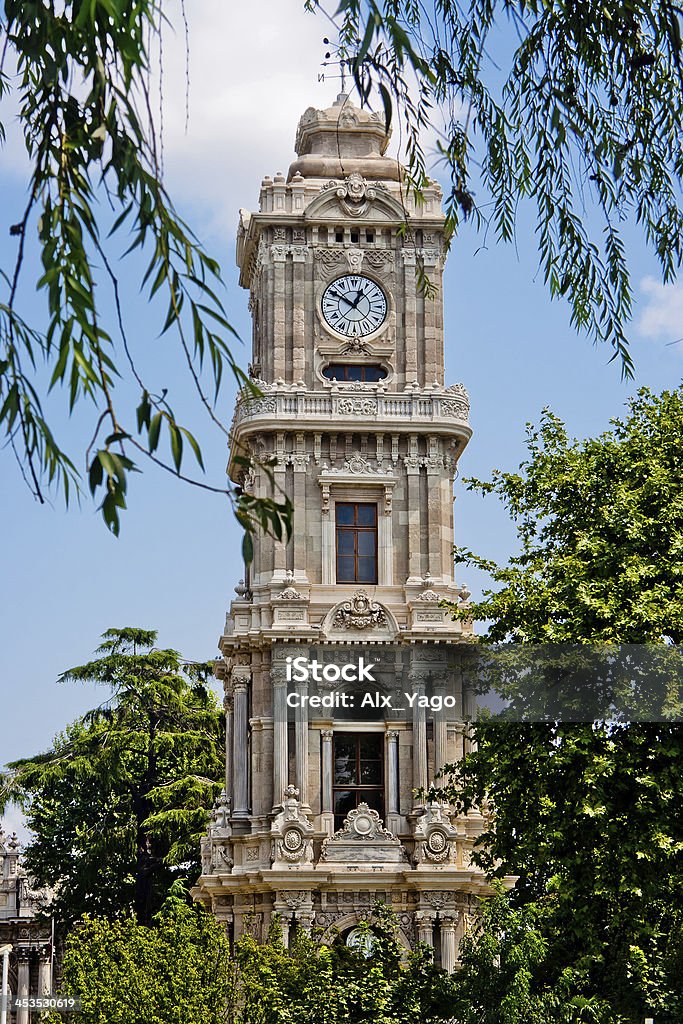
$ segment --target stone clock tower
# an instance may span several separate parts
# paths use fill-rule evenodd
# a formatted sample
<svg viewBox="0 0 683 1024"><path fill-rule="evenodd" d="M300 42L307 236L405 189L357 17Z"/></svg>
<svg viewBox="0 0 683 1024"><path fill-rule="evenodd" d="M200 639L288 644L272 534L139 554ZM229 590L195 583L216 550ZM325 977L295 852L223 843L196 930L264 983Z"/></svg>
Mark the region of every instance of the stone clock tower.
<svg viewBox="0 0 683 1024"><path fill-rule="evenodd" d="M307 109L297 126L296 158L287 175L263 178L258 213L241 211L236 255L253 320L252 377L261 394L239 397L231 434L230 477L257 496L288 494L294 506L293 538L286 544L264 535L256 539L254 560L237 588L220 642L227 719L226 784L203 844L203 872L194 893L238 936L246 926L264 935L275 913L286 935L296 926L353 943L354 929L380 898L396 912L407 947L420 940L433 944L437 962L452 971L457 959L458 944L486 884L470 861L471 846L484 825L480 816L454 817L445 804L426 804L422 794L441 767L463 755L468 699L447 661L467 633L439 602L464 603L469 596L453 577L453 480L459 458L470 437L468 396L462 384L445 385L442 278L444 247L440 188L430 183L419 206L402 183L401 167L387 155L383 116L358 109L342 94L328 110ZM245 474L239 457L247 452L255 468Z"/></svg>

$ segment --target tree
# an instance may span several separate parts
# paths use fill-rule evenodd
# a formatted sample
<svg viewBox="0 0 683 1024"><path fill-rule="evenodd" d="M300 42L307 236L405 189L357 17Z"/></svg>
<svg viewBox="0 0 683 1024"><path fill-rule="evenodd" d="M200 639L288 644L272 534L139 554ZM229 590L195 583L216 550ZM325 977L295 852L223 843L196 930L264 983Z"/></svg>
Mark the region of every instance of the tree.
<svg viewBox="0 0 683 1024"><path fill-rule="evenodd" d="M233 332L220 301L220 269L176 211L162 181L161 144L153 118L149 84L150 46L167 17L164 5L147 0L69 0L59 5L6 0L0 27L4 39L0 92L18 99L18 124L30 161L26 206L11 229L18 242L15 264L0 270L5 291L0 298L0 425L35 496L43 502L48 486L61 485L67 500L82 478L76 462L84 452L86 476L109 528L118 533L129 475L149 459L185 480L188 449L202 468L201 443L173 412L172 399L158 380L143 378L138 367L137 345L127 332L112 246L126 231L125 252L141 250L150 297L166 297L159 322L161 333L177 339L177 351L208 421L228 434L216 411L216 399L226 366L248 392L255 389L237 366L226 340ZM631 310L631 289L621 225L629 218L639 224L661 264L664 280L673 281L681 258L681 42L678 8L667 0L611 5L533 0L476 0L463 14L455 0L424 7L409 0L343 0L338 9L340 54L350 65L363 102L377 85L389 121L397 103L406 122L409 181L419 194L427 176L421 133L431 118L446 120L440 151L452 179L447 205L449 231L455 232L463 216L475 219L503 241L513 241L523 199L534 207L542 271L552 295L568 298L573 325L612 345L625 373L633 372L626 332ZM67 451L46 419L43 362L50 387L65 386L69 408L86 400L93 407L93 439ZM291 506L280 494L259 498L191 477L196 484L229 496L246 531L267 527L279 535L289 530ZM39 285L47 300L48 329L22 306L20 285L28 245L36 228L42 267ZM136 415L129 416L115 380L125 381L137 391ZM117 313L110 324L99 296L109 289ZM513 27L494 38L506 21Z"/></svg>
<svg viewBox="0 0 683 1024"><path fill-rule="evenodd" d="M514 899L538 905L549 970L559 985L564 970L585 978L588 993L600 993L627 1021L641 1021L648 1011L659 1021L681 1018L679 974L683 965L683 904L680 887L683 829L678 811L683 795L683 735L680 724L657 722L580 724L560 721L543 724L481 722L474 727L476 750L451 767L446 794L462 809L487 801L493 815L476 860L492 875L519 875ZM459 559L489 570L494 586L466 614L490 622L483 643L511 642L513 651L543 644L650 644L665 652L681 641L682 598L680 548L683 531L683 459L679 450L683 427L683 389L656 396L643 389L629 405L628 415L597 439L570 441L562 423L547 411L539 429L528 428L528 457L518 473L496 473L491 482L469 481L469 486L501 498L517 527L520 552L501 567L462 550Z"/></svg>
<svg viewBox="0 0 683 1024"><path fill-rule="evenodd" d="M476 0L464 6L453 0L426 5L406 0L341 0L338 9L341 58L348 62L360 95L367 100L378 86L388 120L396 103L405 121L410 182L419 194L425 182L426 158L421 134L430 121L442 130L438 150L452 181L447 201L448 225L454 233L462 219L473 218L499 241L513 242L527 200L535 221L540 268L551 295L568 299L573 326L612 346L626 376L634 372L626 332L631 313L632 295L623 234L624 221L638 226L659 261L664 281L674 280L682 255L683 137L679 126L683 107L683 73L680 8L667 0L640 0L604 5L584 0L569 5L557 0ZM322 5L319 0L307 0L312 10Z"/></svg>
<svg viewBox="0 0 683 1024"><path fill-rule="evenodd" d="M596 439L570 440L561 421L546 409L539 428L527 427L528 458L516 473L496 472L490 482L467 480L467 488L498 496L516 524L520 551L502 567L461 548L456 554L457 560L484 569L498 586L468 610L473 619L491 621L486 640L531 643L581 643L588 642L636 644L683 642L683 455L680 442L683 435L683 388L657 396L643 388L629 404L626 418L612 420L612 428Z"/></svg>
<svg viewBox="0 0 683 1024"><path fill-rule="evenodd" d="M66 994L80 998L81 1009L67 1017L76 1024L224 1024L233 994L233 974L228 941L224 931L211 915L199 908L188 905L186 892L175 883L149 929L128 915L112 920L84 917L67 938L62 970L62 988ZM47 1024L59 1024L64 1018L54 1012L46 1016Z"/></svg>
<svg viewBox="0 0 683 1024"><path fill-rule="evenodd" d="M110 916L133 907L139 923L149 924L174 879L181 875L198 876L199 837L205 830L207 814L220 789L224 768L223 713L205 682L211 666L183 663L176 651L154 649L156 632L137 628L107 630L95 660L64 673L61 678L91 682L111 688L112 696L66 729L48 752L12 763L2 781L2 803L15 799L27 810L27 823L34 835L26 850L26 866L38 883L56 890L49 908L59 922L66 925L86 913Z"/></svg>
<svg viewBox="0 0 683 1024"><path fill-rule="evenodd" d="M236 363L225 339L234 334L219 297L220 269L176 211L162 181L161 141L153 118L150 91L150 45L167 20L163 4L148 0L70 0L60 5L6 0L0 22L3 44L0 71L0 95L14 94L19 106L18 124L30 162L26 205L10 232L18 239L15 264L0 271L0 426L35 497L44 502L45 486L60 485L67 501L82 478L72 455L63 448L44 416L44 392L58 385L66 388L70 411L79 401L93 402L95 432L84 450L89 490L99 497L106 526L118 534L120 510L126 507L127 478L146 459L196 485L229 497L247 534L258 524L280 535L289 528L290 503L281 496L257 499L229 485L216 486L186 474L184 456L188 448L203 471L202 451L195 437L175 416L167 390L156 381L144 380L136 362L139 345L129 336L109 238L126 232L126 254L138 249L148 262L144 278L150 296L166 296L159 331L175 336L191 385L210 422L228 435L214 408L226 366L247 392L259 393ZM37 284L47 298L48 328L22 313L20 283L26 250L36 229L43 272ZM132 416L114 383L126 380L138 394L138 407ZM116 323L107 324L99 294L107 289L114 303ZM162 457L159 446L165 434L170 450ZM104 199L106 214L97 207ZM0 122L0 141L6 130Z"/></svg>

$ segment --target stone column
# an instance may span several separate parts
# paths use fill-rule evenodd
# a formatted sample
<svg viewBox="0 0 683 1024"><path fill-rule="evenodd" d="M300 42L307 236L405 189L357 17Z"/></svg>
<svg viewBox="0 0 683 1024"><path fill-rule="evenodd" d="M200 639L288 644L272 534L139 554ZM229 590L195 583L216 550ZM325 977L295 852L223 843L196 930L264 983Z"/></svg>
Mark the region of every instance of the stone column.
<svg viewBox="0 0 683 1024"><path fill-rule="evenodd" d="M234 792L233 819L247 819L249 815L248 799L249 795L248 734L248 680L241 675L235 678L235 670L233 670L234 718L233 743Z"/></svg>
<svg viewBox="0 0 683 1024"><path fill-rule="evenodd" d="M433 931L435 916L434 911L418 910L415 915L417 925L418 941L433 947Z"/></svg>
<svg viewBox="0 0 683 1024"><path fill-rule="evenodd" d="M281 500L283 495L286 491L285 438L284 432L277 432L274 451L276 462L273 472L274 487L273 492L275 500ZM273 543L273 574L275 579L285 580L287 553L283 537L283 541L275 539Z"/></svg>
<svg viewBox="0 0 683 1024"><path fill-rule="evenodd" d="M399 826L400 804L398 765L398 751L399 733L393 730L386 733L387 782L387 827L389 831L396 832Z"/></svg>
<svg viewBox="0 0 683 1024"><path fill-rule="evenodd" d="M323 813L332 812L333 765L332 764L332 752L333 730L324 730L321 732L322 744L322 780L321 809Z"/></svg>
<svg viewBox="0 0 683 1024"><path fill-rule="evenodd" d="M47 995L51 994L51 984L52 980L51 973L51 957L41 952L41 957L39 961L38 976L38 995Z"/></svg>
<svg viewBox="0 0 683 1024"><path fill-rule="evenodd" d="M232 790L233 776L233 699L231 694L225 693L223 704L225 713L225 793L231 807L233 804L233 794Z"/></svg>
<svg viewBox="0 0 683 1024"><path fill-rule="evenodd" d="M306 499L306 473L309 457L305 451L305 435L301 433L296 433L296 451L293 457L293 529L292 533L293 561L292 567L295 573L302 574L307 577L306 569L308 562L307 552L308 542L306 519L307 504Z"/></svg>
<svg viewBox="0 0 683 1024"><path fill-rule="evenodd" d="M434 713L433 722L433 729L434 743L433 747L434 755L434 777L433 784L438 788L442 788L445 782L445 779L436 779L436 775L443 767L447 759L447 724L446 713L442 706L442 709ZM446 692L445 687L441 684L435 688L435 695L443 698Z"/></svg>
<svg viewBox="0 0 683 1024"><path fill-rule="evenodd" d="M302 809L310 811L308 796L308 711L307 706L297 706L295 713L295 744L296 776L295 785L299 790ZM308 690L306 681L296 685L297 693L302 697L306 695ZM304 703L299 699L299 705Z"/></svg>
<svg viewBox="0 0 683 1024"><path fill-rule="evenodd" d="M409 435L409 453L403 458L407 476L408 502L408 580L415 583L422 582L420 487L420 460L418 456L417 435Z"/></svg>
<svg viewBox="0 0 683 1024"><path fill-rule="evenodd" d="M414 702L413 709L413 790L425 790L428 784L427 771L426 709L419 706L419 699ZM424 682L422 676L411 673L410 678L412 686L412 691L420 696L424 695ZM424 803L424 797L413 796L413 811L422 808Z"/></svg>
<svg viewBox="0 0 683 1024"><path fill-rule="evenodd" d="M334 512L331 504L330 485L324 482L321 486L322 547L322 584L334 584L336 579L335 550L335 523Z"/></svg>
<svg viewBox="0 0 683 1024"><path fill-rule="evenodd" d="M405 305L405 362L406 380L410 383L424 373L424 367L418 368L417 311L416 258L416 254L414 246L405 245L401 251L404 266L403 281L403 293Z"/></svg>
<svg viewBox="0 0 683 1024"><path fill-rule="evenodd" d="M282 809L285 790L288 784L288 735L287 688L285 668L273 667L271 671L271 680L273 684L273 714L274 718L273 733L273 811L278 811Z"/></svg>
<svg viewBox="0 0 683 1024"><path fill-rule="evenodd" d="M441 558L441 539L443 523L443 513L441 499L441 484L444 471L439 439L431 434L428 439L428 453L426 461L427 472L428 570L435 579L442 579L444 575L444 568Z"/></svg>
<svg viewBox="0 0 683 1024"><path fill-rule="evenodd" d="M17 979L17 997L24 998L29 996L30 970L30 965L28 957L28 950L18 949ZM29 1024L30 1012L27 1008L22 1008L17 1011L16 1024Z"/></svg>
<svg viewBox="0 0 683 1024"><path fill-rule="evenodd" d="M443 914L440 921L441 943L441 951L442 969L451 974L456 967L456 928L458 919L456 914Z"/></svg>

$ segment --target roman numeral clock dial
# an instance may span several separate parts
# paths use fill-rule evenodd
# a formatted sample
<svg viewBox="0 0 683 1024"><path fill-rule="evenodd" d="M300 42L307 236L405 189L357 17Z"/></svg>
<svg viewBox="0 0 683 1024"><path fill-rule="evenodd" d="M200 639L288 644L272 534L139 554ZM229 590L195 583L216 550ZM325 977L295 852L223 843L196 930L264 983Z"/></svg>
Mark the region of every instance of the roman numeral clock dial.
<svg viewBox="0 0 683 1024"><path fill-rule="evenodd" d="M325 321L332 330L347 337L364 337L377 331L386 320L388 308L386 296L378 284L366 277L359 275L345 275L332 282L325 290L322 297L321 309Z"/></svg>

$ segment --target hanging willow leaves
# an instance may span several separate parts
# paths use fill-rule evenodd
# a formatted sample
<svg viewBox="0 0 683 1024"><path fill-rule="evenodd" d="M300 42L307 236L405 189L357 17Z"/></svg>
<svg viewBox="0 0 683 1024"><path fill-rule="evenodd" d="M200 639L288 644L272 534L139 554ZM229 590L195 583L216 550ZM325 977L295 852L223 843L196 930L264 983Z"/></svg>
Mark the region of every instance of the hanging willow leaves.
<svg viewBox="0 0 683 1024"><path fill-rule="evenodd" d="M407 0L341 0L335 13L342 57L351 60L359 96L366 101L378 86L386 116L390 111L387 92L402 113L409 182L418 195L425 184L424 128L428 124L443 130L437 151L451 178L446 203L450 234L468 217L499 241L514 242L523 212L529 208L537 241L540 270L552 297L568 301L573 327L610 346L624 376L634 375L627 332L632 310L632 288L624 240L626 230L637 227L659 262L664 283L674 281L683 253L683 131L683 72L679 7L664 0L631 0L627 3L601 4L586 0L568 4L555 0L441 0L433 5ZM315 0L306 0L310 9L326 6Z"/></svg>
<svg viewBox="0 0 683 1024"><path fill-rule="evenodd" d="M204 468L200 445L193 432L176 418L165 389L143 379L136 363L136 345L128 338L114 259L136 251L146 263L143 279L149 298L165 296L165 311L158 331L172 338L207 417L227 438L228 430L215 413L215 404L226 366L244 389L255 390L235 361L225 338L236 336L220 300L220 268L178 214L163 183L159 138L152 115L150 51L166 20L163 4L152 0L67 0L59 5L8 0L0 17L2 52L0 96L18 106L17 126L29 158L27 201L9 233L18 240L13 266L0 270L0 429L34 495L42 503L50 485L61 489L66 501L81 489L80 452L66 450L43 414L45 365L48 369L49 388L64 387L70 411L85 399L94 410L92 439L85 449L85 474L108 527L118 534L129 476L148 459L181 479L239 502L237 489L226 483L216 487L185 470L188 449L201 472ZM37 330L35 309L22 305L20 282L26 273L26 254L37 238L42 269L37 285L47 301L48 323L46 331ZM257 499L240 521L247 531L272 524L288 513L286 504ZM113 386L119 378L139 389L140 400L134 421ZM115 330L104 322L100 295L108 287L116 310Z"/></svg>

